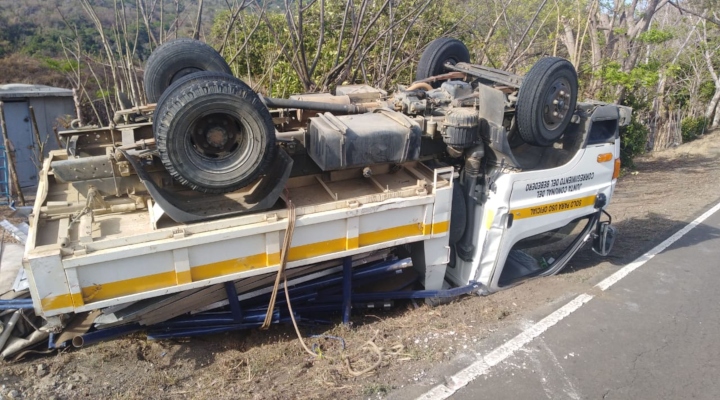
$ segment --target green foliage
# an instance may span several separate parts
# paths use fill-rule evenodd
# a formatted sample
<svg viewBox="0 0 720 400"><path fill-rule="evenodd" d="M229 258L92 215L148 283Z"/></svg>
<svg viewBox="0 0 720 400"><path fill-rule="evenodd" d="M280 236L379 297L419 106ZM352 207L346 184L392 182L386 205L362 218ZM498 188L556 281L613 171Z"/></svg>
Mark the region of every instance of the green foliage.
<svg viewBox="0 0 720 400"><path fill-rule="evenodd" d="M68 74L73 72L77 70L79 66L78 62L74 60L61 60L49 58L44 58L43 61L45 65L53 70Z"/></svg>
<svg viewBox="0 0 720 400"><path fill-rule="evenodd" d="M638 35L638 41L649 44L659 44L671 40L674 36L670 31L652 28Z"/></svg>
<svg viewBox="0 0 720 400"><path fill-rule="evenodd" d="M701 102L709 102L712 98L716 89L715 84L712 80L707 80L701 83L698 93L698 97Z"/></svg>
<svg viewBox="0 0 720 400"><path fill-rule="evenodd" d="M681 124L681 134L683 142L688 142L696 139L705 133L706 128L710 125L708 119L703 116L698 117L687 117L682 119Z"/></svg>
<svg viewBox="0 0 720 400"><path fill-rule="evenodd" d="M625 127L620 127L620 138L621 142L620 149L621 162L623 166L630 168L634 167L634 158L646 152L649 130L646 125L641 122L641 116L644 110L649 109L649 104L632 94L628 95L624 104L633 108L633 114L629 125Z"/></svg>
<svg viewBox="0 0 720 400"><path fill-rule="evenodd" d="M665 72L668 77L678 77L681 73L684 67L678 64L667 64L669 65L665 65Z"/></svg>
<svg viewBox="0 0 720 400"><path fill-rule="evenodd" d="M100 89L96 91L95 96L96 98L100 98L104 99L105 98L109 98L111 94L110 90Z"/></svg>
<svg viewBox="0 0 720 400"><path fill-rule="evenodd" d="M649 131L648 128L637 119L637 114L633 113L631 121L628 126L620 128L620 134L621 144L620 148L621 158L621 162L624 167L633 168L634 166L634 158L638 155L645 153Z"/></svg>
<svg viewBox="0 0 720 400"><path fill-rule="evenodd" d="M639 88L649 88L653 87L657 84L659 77L659 71L660 65L656 62L651 62L639 65L628 72L623 71L619 62L613 61L607 63L600 69L598 73L604 82L613 85L621 85L630 91Z"/></svg>
<svg viewBox="0 0 720 400"><path fill-rule="evenodd" d="M284 12L271 10L266 12L268 23L262 22L253 30L257 22L257 15L249 10L241 14L232 29L232 34L223 50L223 55L229 62L235 74L271 96L286 96L290 94L331 89L335 84L348 83L366 83L387 88L412 81L416 62L424 44L452 30L462 18L462 4L456 0L444 0L432 1L416 19L416 9L427 2L420 0L409 0L400 2L391 2L392 8L384 2L370 2L358 24L359 34L354 36L352 24L347 22L341 37L346 2L325 2L324 35L320 44L320 2L313 3L303 14L303 46L310 76L302 78L299 48L301 43L295 43ZM216 17L210 34L215 42L221 42L227 30L230 12L219 12ZM353 49L353 37L359 38L359 44ZM312 60L319 54L316 66L312 70ZM294 4L291 9L297 19L297 8ZM379 17L373 24L372 17L379 13ZM347 58L346 68L341 67Z"/></svg>

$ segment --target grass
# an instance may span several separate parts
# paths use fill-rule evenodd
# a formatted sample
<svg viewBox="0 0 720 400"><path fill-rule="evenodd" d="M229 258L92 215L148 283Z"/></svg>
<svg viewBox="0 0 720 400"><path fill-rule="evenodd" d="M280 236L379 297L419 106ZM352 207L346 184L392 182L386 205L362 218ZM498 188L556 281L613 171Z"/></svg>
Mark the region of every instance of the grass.
<svg viewBox="0 0 720 400"><path fill-rule="evenodd" d="M363 395L370 397L375 395L379 396L383 396L387 394L396 387L387 384L381 383L370 383L372 384L365 385L362 390Z"/></svg>

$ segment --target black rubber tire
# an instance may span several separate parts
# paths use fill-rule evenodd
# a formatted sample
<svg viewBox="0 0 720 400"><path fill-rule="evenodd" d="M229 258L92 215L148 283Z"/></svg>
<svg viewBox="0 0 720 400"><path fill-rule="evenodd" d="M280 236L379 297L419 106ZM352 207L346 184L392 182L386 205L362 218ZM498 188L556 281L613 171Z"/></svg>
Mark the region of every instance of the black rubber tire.
<svg viewBox="0 0 720 400"><path fill-rule="evenodd" d="M546 57L537 62L525 77L519 91L516 109L516 121L521 138L528 144L545 147L550 146L561 137L570 122L577 102L578 88L577 74L573 65L567 60L557 57ZM567 95L559 105L552 105L551 99L559 98L561 91ZM558 116L551 115L558 110Z"/></svg>
<svg viewBox="0 0 720 400"><path fill-rule="evenodd" d="M417 67L416 76L416 81L421 80L448 72L444 67L445 63L449 62L453 64L470 61L470 55L468 50L464 43L457 39L451 38L439 38L432 41L427 47L422 54ZM433 82L432 87L439 87L442 82Z"/></svg>
<svg viewBox="0 0 720 400"><path fill-rule="evenodd" d="M147 61L144 76L144 84L145 92L148 103L154 103L158 101L164 91L174 82L185 76L195 72L206 71L222 72L231 75L231 70L224 58L213 48L205 43L189 38L181 38L164 43L153 51Z"/></svg>
<svg viewBox="0 0 720 400"><path fill-rule="evenodd" d="M175 88L186 84L189 82L199 82L211 79L224 80L232 79L238 81L235 77L229 74L221 72L201 71L186 75L173 82L162 94L157 102L156 110L159 110L162 104L166 102L169 95L174 92ZM158 127L157 124L160 119L156 117L159 113L155 112L155 118L153 118L153 132L157 132Z"/></svg>
<svg viewBox="0 0 720 400"><path fill-rule="evenodd" d="M229 75L215 72L200 72L171 86L158 104L154 124L154 131L158 151L163 164L173 178L194 190L206 193L224 193L234 191L251 183L268 170L276 155L275 130L270 113L257 94L243 82ZM230 142L231 149L214 159L196 143L198 135L205 137L216 127L207 122L219 119L230 121L228 130L235 130L234 134L227 136L238 138Z"/></svg>

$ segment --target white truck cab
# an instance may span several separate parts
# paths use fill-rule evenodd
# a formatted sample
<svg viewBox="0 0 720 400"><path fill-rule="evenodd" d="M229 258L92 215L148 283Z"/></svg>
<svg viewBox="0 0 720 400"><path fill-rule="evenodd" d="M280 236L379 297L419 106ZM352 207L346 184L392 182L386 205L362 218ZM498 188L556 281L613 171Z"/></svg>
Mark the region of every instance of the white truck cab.
<svg viewBox="0 0 720 400"><path fill-rule="evenodd" d="M570 124L561 143L552 148L544 148L534 154L517 151L522 157L521 162L535 166L527 170L518 170L510 166L499 165L490 170L487 192L477 197L485 197L486 201L473 203L474 213L472 248L464 254L459 254L447 271L448 279L458 285L474 280L481 283L487 292L494 292L530 277L551 275L559 272L588 238L597 238L597 251L606 255L612 245L615 232L602 222L604 209L611 199L619 172L619 127L628 123L630 118L629 109L622 107L597 103L579 103L577 112L578 120Z"/></svg>

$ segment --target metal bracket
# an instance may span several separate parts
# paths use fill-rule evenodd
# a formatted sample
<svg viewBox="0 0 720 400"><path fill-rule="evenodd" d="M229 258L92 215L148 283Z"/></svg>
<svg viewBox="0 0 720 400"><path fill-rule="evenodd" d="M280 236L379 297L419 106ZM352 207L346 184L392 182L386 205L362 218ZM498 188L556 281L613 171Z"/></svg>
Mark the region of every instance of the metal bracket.
<svg viewBox="0 0 720 400"><path fill-rule="evenodd" d="M162 217L165 213L164 209L156 202L153 201L152 206L148 207L148 209L153 229L157 229L158 227L157 223ZM149 199L147 203L151 203Z"/></svg>

